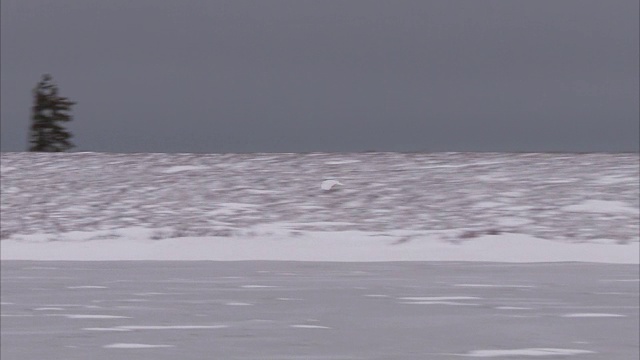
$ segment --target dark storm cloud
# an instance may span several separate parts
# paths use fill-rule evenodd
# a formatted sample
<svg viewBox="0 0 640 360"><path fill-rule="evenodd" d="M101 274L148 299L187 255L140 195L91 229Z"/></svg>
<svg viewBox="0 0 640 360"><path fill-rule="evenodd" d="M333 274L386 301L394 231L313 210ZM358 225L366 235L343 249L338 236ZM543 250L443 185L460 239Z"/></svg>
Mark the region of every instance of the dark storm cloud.
<svg viewBox="0 0 640 360"><path fill-rule="evenodd" d="M78 102L71 127L79 150L129 152L362 151L638 151L639 43L638 0L473 1L469 0L407 1L303 1L203 1L141 0L132 1L2 0L1 25L2 151L25 150L31 90L43 72L51 73L65 95Z"/></svg>

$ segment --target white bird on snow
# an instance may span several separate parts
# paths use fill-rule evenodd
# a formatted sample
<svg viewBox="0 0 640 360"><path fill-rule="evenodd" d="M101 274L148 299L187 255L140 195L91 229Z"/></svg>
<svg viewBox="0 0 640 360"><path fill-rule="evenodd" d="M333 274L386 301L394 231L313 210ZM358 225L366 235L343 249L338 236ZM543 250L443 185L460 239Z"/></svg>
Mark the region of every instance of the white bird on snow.
<svg viewBox="0 0 640 360"><path fill-rule="evenodd" d="M322 190L327 191L336 190L333 188L337 185L341 186L345 184L343 184L336 180L330 179L332 180L326 180L322 182L321 187Z"/></svg>

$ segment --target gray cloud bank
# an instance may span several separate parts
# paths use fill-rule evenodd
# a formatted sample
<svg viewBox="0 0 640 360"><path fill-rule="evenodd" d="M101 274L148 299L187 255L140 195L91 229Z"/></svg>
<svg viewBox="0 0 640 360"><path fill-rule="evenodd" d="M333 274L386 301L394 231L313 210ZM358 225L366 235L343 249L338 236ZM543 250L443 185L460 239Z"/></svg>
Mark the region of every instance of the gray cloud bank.
<svg viewBox="0 0 640 360"><path fill-rule="evenodd" d="M567 0L511 1L489 0L382 1L370 0L281 1L64 0L1 1L1 151L24 151L32 90L42 73L51 73L65 95L78 102L70 127L79 150L118 152L206 152L395 151L639 151L639 51L638 0Z"/></svg>

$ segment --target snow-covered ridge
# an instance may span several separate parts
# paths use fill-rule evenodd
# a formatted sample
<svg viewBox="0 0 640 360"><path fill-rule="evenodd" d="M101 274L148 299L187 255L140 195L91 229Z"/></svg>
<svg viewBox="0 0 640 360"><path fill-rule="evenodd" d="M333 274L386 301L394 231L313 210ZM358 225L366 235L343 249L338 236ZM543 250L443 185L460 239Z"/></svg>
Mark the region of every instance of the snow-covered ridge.
<svg viewBox="0 0 640 360"><path fill-rule="evenodd" d="M397 249L429 243L463 244L514 239L523 236L533 239L571 244L635 244L639 241L639 154L530 154L474 153L408 154L390 153L336 154L126 154L70 153L63 154L3 153L1 157L1 212L0 221L3 252L10 244L99 241L116 243L120 240L153 240L158 247L162 240L199 239L264 239L277 236L294 240L349 234L364 239L383 239ZM324 192L321 186L325 180L334 180L343 184Z"/></svg>

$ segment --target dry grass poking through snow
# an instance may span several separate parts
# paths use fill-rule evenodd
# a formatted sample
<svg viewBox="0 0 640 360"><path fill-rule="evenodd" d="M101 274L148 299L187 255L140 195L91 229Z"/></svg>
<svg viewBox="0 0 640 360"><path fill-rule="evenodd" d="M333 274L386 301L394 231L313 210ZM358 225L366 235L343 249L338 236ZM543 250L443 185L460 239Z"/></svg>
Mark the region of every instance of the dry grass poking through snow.
<svg viewBox="0 0 640 360"><path fill-rule="evenodd" d="M362 230L367 231L459 229L456 241L466 241L477 236L508 232L529 234L542 238L569 241L589 241L595 239L611 239L621 243L639 240L639 154L521 154L459 153L425 154L374 153L358 154L259 154L252 155L142 154L112 154L78 153L61 154L3 153L1 157L1 225L3 239L34 233L62 234L71 231L90 231L137 227L158 229L155 238L250 235L251 225L288 222L292 232L310 230ZM324 193L319 186L325 179L336 179L345 184L336 191Z"/></svg>

